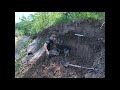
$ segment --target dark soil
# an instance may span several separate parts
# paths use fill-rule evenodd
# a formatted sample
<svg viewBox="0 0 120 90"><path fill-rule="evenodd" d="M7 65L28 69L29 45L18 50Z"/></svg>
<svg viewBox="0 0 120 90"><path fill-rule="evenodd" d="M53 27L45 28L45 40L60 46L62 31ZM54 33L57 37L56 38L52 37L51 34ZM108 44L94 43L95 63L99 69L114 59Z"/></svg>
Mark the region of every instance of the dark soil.
<svg viewBox="0 0 120 90"><path fill-rule="evenodd" d="M98 65L98 69L102 70L101 71L98 77L98 78L103 77L105 77L103 73L105 73L105 53L103 52L105 49L105 28L104 26L101 30L100 27L102 24L102 22L94 21L76 21L78 22L69 23L62 25L57 26L48 28L49 29L45 30L45 35L43 31L42 34L45 38L46 33L47 35L49 34L48 31L57 30L58 30L58 37L60 44L66 45L70 47L71 48L70 55L69 57L65 58L63 54L53 57L47 61L43 60L38 60L38 63L31 68L25 75L24 78L89 78L89 75L85 76L85 74L89 72L89 70L80 68L70 67L64 67L63 63L66 61L68 61L73 64L79 65L87 67L93 67ZM83 37L79 37L79 40L78 37L74 34L80 34L84 35ZM97 61L99 57L101 57L100 61L98 61L103 63L99 63L99 66ZM39 35L35 37L40 37L41 34L38 34ZM100 54L98 53L102 53L102 55ZM95 75L98 75L99 71L98 73ZM102 71L102 75L101 73Z"/></svg>

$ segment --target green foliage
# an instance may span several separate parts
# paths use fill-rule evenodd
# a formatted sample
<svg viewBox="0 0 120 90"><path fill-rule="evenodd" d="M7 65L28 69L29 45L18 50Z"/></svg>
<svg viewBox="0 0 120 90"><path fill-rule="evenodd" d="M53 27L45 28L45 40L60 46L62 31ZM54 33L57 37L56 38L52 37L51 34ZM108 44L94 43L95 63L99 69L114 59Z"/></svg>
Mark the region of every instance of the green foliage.
<svg viewBox="0 0 120 90"><path fill-rule="evenodd" d="M15 34L18 35L34 35L40 32L46 28L48 28L50 26L59 24L64 23L70 22L71 21L80 20L84 19L82 20L105 20L105 12L65 12L67 13L61 12L38 12L34 14L32 14L26 18L27 17L22 16L24 17L21 17L21 22L16 24L15 27L16 31Z"/></svg>
<svg viewBox="0 0 120 90"><path fill-rule="evenodd" d="M16 61L15 59L15 76L17 79L18 73L19 72L21 67L23 67L21 63L21 59L26 55L27 47L32 41L32 40L31 38L28 42L27 40L27 44L26 42L22 48L20 48L19 57ZM19 49L18 47L17 49Z"/></svg>

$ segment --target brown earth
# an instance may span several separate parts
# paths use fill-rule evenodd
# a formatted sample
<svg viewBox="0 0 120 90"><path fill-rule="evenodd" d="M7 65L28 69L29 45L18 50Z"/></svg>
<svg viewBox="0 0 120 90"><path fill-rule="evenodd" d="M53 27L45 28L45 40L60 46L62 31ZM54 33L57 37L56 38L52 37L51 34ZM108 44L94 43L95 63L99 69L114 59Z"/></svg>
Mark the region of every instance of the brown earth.
<svg viewBox="0 0 120 90"><path fill-rule="evenodd" d="M75 64L87 67L98 67L99 71L98 70L97 74L93 72L93 73L86 69L71 67L64 67L63 62L65 62L65 58L62 54L58 56L53 57L47 61L45 61L45 58L41 60L42 59L38 59L36 63L36 64L33 65L32 68L27 71L24 77L25 78L90 78L95 78L97 77L93 77L93 76L98 75L97 78L98 78L102 78L106 76L104 75L105 71L105 52L104 54L105 48L105 26L101 27L103 28L101 30L100 28L103 22L94 21L90 21L86 20L87 21L78 21L65 24L62 24L58 26L54 26L47 28L44 32L40 33L35 37L33 38L39 37L43 38L48 37L54 29L58 31L57 34L60 45L61 44L69 46L71 48L70 55L70 56L66 58L66 60L73 64ZM83 37L79 37L79 40L78 37L74 34L80 34L84 35ZM100 58L102 59L97 59ZM47 34L48 36L46 36ZM92 73L92 76L91 75Z"/></svg>

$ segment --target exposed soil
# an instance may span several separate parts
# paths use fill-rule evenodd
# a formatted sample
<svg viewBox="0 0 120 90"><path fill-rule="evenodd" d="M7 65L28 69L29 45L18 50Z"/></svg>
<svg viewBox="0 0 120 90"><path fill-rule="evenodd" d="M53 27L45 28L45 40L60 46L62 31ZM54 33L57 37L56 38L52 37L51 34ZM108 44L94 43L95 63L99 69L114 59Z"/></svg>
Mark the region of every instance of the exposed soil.
<svg viewBox="0 0 120 90"><path fill-rule="evenodd" d="M65 45L69 46L71 48L70 55L69 57L65 58L63 54L53 57L47 61L43 60L37 60L37 64L33 65L31 69L25 74L24 78L102 78L106 76L104 75L105 71L105 32L105 27L103 26L101 30L100 27L102 24L102 22L94 21L77 21L75 22L69 23L57 26L54 26L50 27L43 32L37 35L36 37L40 37L41 36L45 37L45 35L49 35L49 32L53 31L51 30L56 30L58 31L58 35L59 43ZM95 67L97 66L99 70L97 73L97 74L90 72L89 70L80 68L72 67L64 67L63 63L66 61L69 61L70 63L87 67ZM80 34L84 35L83 37L79 37L79 38L74 34ZM95 77L93 77L93 73L94 74L94 75ZM92 77L91 75L92 73ZM97 75L97 77L96 76L95 75ZM98 59L99 58L101 59Z"/></svg>

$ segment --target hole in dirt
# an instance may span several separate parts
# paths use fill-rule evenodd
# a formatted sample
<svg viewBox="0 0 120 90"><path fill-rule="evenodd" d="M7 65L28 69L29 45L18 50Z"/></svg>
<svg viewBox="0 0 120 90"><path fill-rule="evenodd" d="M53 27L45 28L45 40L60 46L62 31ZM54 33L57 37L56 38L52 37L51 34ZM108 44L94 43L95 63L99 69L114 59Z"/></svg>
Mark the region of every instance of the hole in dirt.
<svg viewBox="0 0 120 90"><path fill-rule="evenodd" d="M87 67L91 67L93 64L96 54L97 53L104 49L104 43L101 38L105 39L104 38L104 30L99 31L99 27L92 27L94 26L89 24L87 28L87 24L85 27L83 27L84 25L80 27L76 30L68 31L67 33L59 35L59 40L60 44L66 45L70 47L71 48L70 52L70 56L66 58L67 61L73 64L78 65L79 65ZM65 58L63 54L61 54L61 55L53 57L47 61L45 63L45 60L39 60L39 63L30 70L26 75L25 73L25 78L30 78L34 76L36 78L84 78L84 74L88 72L88 70L84 69L77 68L73 67L67 67L67 68L63 66L63 63L65 60ZM74 34L80 34L85 36L79 37ZM82 28L80 31L79 28ZM36 72L38 73L35 73Z"/></svg>

